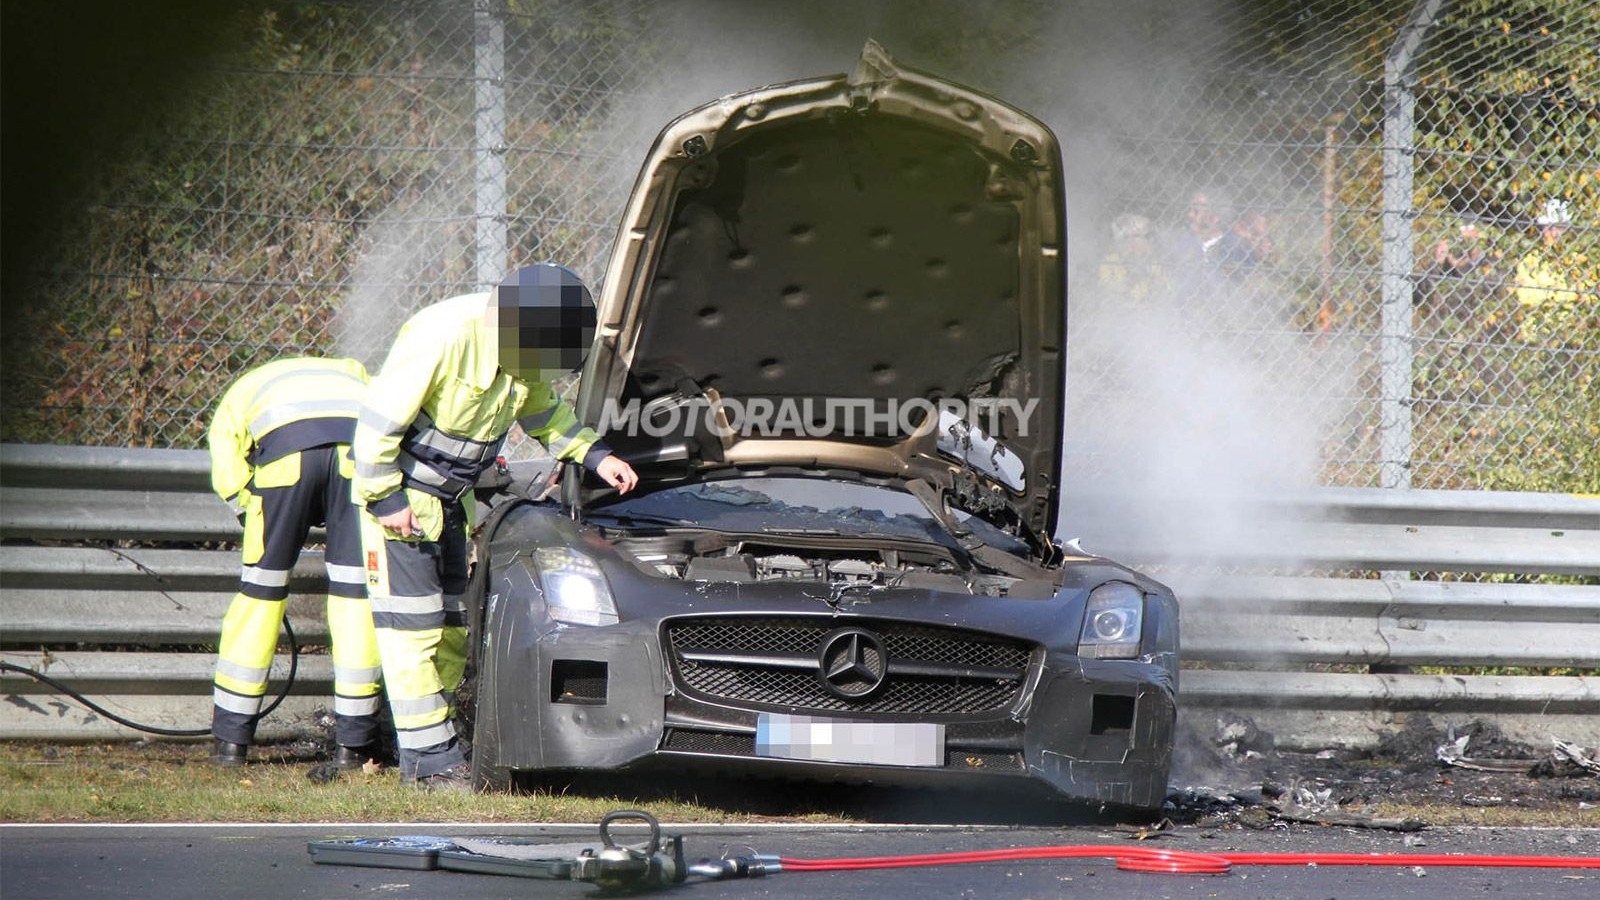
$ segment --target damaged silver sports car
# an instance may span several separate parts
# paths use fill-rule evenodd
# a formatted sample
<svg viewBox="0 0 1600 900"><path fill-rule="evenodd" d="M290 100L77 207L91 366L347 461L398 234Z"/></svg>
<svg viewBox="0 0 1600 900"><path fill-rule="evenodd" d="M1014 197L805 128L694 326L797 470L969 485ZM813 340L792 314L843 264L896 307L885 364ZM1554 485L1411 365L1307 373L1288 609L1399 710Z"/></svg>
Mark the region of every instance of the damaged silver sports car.
<svg viewBox="0 0 1600 900"><path fill-rule="evenodd" d="M625 497L567 471L557 500L501 502L480 531L473 670L473 766L480 784L497 787L560 772L692 770L892 785L1048 785L1064 797L1127 807L1157 808L1166 794L1178 672L1178 609L1171 590L1120 565L1055 543L1064 377L1064 205L1059 144L1042 122L989 96L897 65L872 43L852 73L732 94L677 118L657 138L629 200L598 303L598 336L583 370L576 408L642 474L641 488Z"/></svg>

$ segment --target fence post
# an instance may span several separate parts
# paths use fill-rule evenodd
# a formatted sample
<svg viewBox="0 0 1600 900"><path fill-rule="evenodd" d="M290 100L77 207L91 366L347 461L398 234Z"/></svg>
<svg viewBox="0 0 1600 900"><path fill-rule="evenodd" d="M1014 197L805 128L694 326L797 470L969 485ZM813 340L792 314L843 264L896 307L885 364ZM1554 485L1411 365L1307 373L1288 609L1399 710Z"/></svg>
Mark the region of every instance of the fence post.
<svg viewBox="0 0 1600 900"><path fill-rule="evenodd" d="M1412 226L1415 216L1413 188L1415 96L1412 61L1443 0L1418 0L1385 59L1384 73L1383 186L1382 231L1383 248L1380 359L1382 378L1380 410L1381 452L1380 484L1383 488L1410 488L1413 446L1412 423L1414 340L1412 321L1414 278L1414 254Z"/></svg>
<svg viewBox="0 0 1600 900"><path fill-rule="evenodd" d="M475 265L474 280L481 291L497 285L504 274L507 250L505 47L504 21L500 7L502 0L474 0L474 67L475 101L474 125L475 199Z"/></svg>

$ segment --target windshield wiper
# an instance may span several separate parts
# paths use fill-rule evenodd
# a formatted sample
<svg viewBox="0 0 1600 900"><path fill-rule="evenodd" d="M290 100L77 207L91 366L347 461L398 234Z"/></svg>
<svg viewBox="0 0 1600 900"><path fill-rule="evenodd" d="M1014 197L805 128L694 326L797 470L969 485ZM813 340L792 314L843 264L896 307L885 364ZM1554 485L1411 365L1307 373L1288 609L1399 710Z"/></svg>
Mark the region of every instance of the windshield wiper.
<svg viewBox="0 0 1600 900"><path fill-rule="evenodd" d="M611 519L619 524L632 523L685 526L700 527L699 523L682 519L645 513L625 512L620 512L601 509L590 509L585 512L585 519L600 517Z"/></svg>

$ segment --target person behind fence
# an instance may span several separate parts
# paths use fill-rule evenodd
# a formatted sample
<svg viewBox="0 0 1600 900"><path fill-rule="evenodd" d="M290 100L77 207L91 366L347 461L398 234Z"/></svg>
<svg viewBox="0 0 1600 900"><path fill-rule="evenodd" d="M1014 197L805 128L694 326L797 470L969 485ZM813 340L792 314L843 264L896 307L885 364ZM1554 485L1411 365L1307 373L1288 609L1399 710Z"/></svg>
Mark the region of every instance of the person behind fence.
<svg viewBox="0 0 1600 900"><path fill-rule="evenodd" d="M348 452L368 377L363 365L354 359L289 358L269 363L246 373L225 390L207 431L213 490L229 504L243 524L243 565L239 588L223 619L214 682L212 762L225 766L243 765L255 737L270 669L284 617L290 573L313 525L326 525L327 618L332 641L336 753L332 764L345 769L361 766L378 752L380 737L380 663L361 564L359 512L350 495L353 465Z"/></svg>
<svg viewBox="0 0 1600 900"><path fill-rule="evenodd" d="M1192 192L1184 216L1183 227L1168 239L1166 249L1173 280L1182 295L1222 288L1227 283L1220 275L1235 276L1254 264L1253 249L1235 227L1238 217L1236 204L1231 194L1222 186L1208 185Z"/></svg>
<svg viewBox="0 0 1600 900"><path fill-rule="evenodd" d="M1218 264L1230 268L1237 274L1245 274L1272 262L1276 249L1270 223L1266 215L1258 210L1248 209L1238 213L1229 229L1230 237L1224 239L1223 252L1219 254Z"/></svg>
<svg viewBox="0 0 1600 900"><path fill-rule="evenodd" d="M1487 248L1483 230L1475 217L1465 216L1454 224L1452 231L1435 242L1426 256L1414 282L1413 305L1424 321L1438 323L1453 316L1462 321L1469 321L1491 302L1497 286L1494 257Z"/></svg>
<svg viewBox="0 0 1600 900"><path fill-rule="evenodd" d="M1154 246L1151 223L1145 216L1132 213L1122 213L1112 221L1113 247L1097 267L1097 283L1108 295L1135 301L1146 301L1161 295L1164 287L1164 279Z"/></svg>
<svg viewBox="0 0 1600 900"><path fill-rule="evenodd" d="M595 310L588 289L572 271L547 263L519 269L494 291L458 296L420 310L403 325L363 404L354 442L356 498L366 506L362 516L367 583L397 738L402 781L432 790L471 790L470 767L453 725L455 694L466 664L465 592L468 581L470 491L515 422L560 460L579 462L622 493L631 490L639 479L630 465L612 453L552 389L551 382L579 365L595 332Z"/></svg>
<svg viewBox="0 0 1600 900"><path fill-rule="evenodd" d="M1446 237L1436 243L1432 252L1433 268L1446 275L1456 277L1468 276L1488 263L1488 253L1482 245L1483 235L1478 223L1471 219L1464 219L1457 224L1455 238Z"/></svg>
<svg viewBox="0 0 1600 900"><path fill-rule="evenodd" d="M1540 242L1520 259L1514 277L1514 294L1518 303L1519 335L1524 342L1531 343L1562 339L1578 324L1584 312L1579 306L1580 292L1570 283L1561 258L1561 245L1572 223L1568 202L1553 198L1548 200L1535 220Z"/></svg>
<svg viewBox="0 0 1600 900"><path fill-rule="evenodd" d="M1222 188L1207 185L1190 193L1188 205L1185 209L1182 228L1174 233L1168 241L1167 252L1175 266L1192 269L1212 260L1223 249L1222 245L1228 234L1232 212L1230 199Z"/></svg>

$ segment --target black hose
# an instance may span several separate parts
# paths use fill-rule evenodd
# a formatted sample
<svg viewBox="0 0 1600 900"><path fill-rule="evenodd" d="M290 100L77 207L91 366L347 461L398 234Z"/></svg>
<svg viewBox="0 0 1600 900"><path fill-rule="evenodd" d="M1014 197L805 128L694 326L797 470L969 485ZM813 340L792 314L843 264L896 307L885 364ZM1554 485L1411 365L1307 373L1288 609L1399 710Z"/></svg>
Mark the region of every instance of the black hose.
<svg viewBox="0 0 1600 900"><path fill-rule="evenodd" d="M0 661L0 671L9 671L29 676L72 698L90 710L125 727L150 734L173 737L194 737L211 735L210 727L195 729L169 729L138 723L106 710L54 678L32 669L6 662ZM263 718L275 710L288 695L294 683L298 665L298 645L287 614L282 621L290 649L290 667L285 683L276 697L259 715Z"/></svg>

